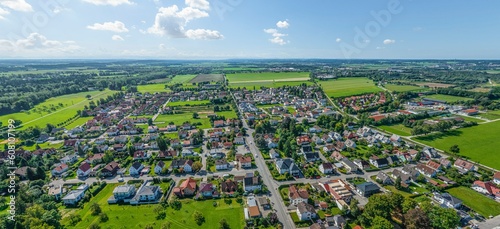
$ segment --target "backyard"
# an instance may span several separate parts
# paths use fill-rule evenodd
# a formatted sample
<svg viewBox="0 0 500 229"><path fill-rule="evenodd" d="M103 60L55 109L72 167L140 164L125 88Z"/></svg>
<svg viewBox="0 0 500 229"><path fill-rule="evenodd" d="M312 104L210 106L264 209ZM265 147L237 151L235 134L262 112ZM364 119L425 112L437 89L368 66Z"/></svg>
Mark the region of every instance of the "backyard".
<svg viewBox="0 0 500 229"><path fill-rule="evenodd" d="M492 216L496 216L500 214L500 204L489 198L469 188L465 187L457 187L446 190L447 192L463 201L464 204L483 216L487 218L491 215Z"/></svg>

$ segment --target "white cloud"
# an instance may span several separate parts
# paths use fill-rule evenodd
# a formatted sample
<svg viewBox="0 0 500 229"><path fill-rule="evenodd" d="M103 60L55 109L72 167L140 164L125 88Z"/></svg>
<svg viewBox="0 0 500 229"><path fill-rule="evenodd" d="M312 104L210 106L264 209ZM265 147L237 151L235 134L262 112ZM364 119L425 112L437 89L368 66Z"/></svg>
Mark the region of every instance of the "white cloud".
<svg viewBox="0 0 500 229"><path fill-rule="evenodd" d="M4 15L6 15L10 14L10 12L2 8L0 8L0 20L5 19Z"/></svg>
<svg viewBox="0 0 500 229"><path fill-rule="evenodd" d="M201 18L209 17L209 12L188 6L180 10L176 4L168 7L161 7L155 17L155 22L147 31L148 33L173 38L207 39L221 39L225 37L218 31L205 29L190 29L186 30L185 28L190 21ZM198 7L202 7L204 1L186 1L186 4L194 4Z"/></svg>
<svg viewBox="0 0 500 229"><path fill-rule="evenodd" d="M96 5L107 5L116 6L124 4L132 5L134 3L127 0L82 0L85 2L90 3Z"/></svg>
<svg viewBox="0 0 500 229"><path fill-rule="evenodd" d="M18 55L28 55L30 54L39 55L40 51L44 53L49 53L49 55L54 55L64 53L71 53L77 51L81 49L74 41L65 41L49 40L44 36L38 33L31 33L28 37L19 39L14 41L6 40L0 40L0 51L5 55L12 54L13 56Z"/></svg>
<svg viewBox="0 0 500 229"><path fill-rule="evenodd" d="M275 37L271 39L268 39L272 42L271 43L279 44L280 45L284 45L289 43L289 41L285 41L282 37Z"/></svg>
<svg viewBox="0 0 500 229"><path fill-rule="evenodd" d="M385 39L383 42L383 44L387 45L392 44L394 44L396 41L392 39Z"/></svg>
<svg viewBox="0 0 500 229"><path fill-rule="evenodd" d="M208 1L206 0L185 0L185 4L189 6L190 7L205 10L210 10L210 5Z"/></svg>
<svg viewBox="0 0 500 229"><path fill-rule="evenodd" d="M105 22L101 24L97 23L95 23L92 25L87 26L88 29L95 30L99 30L117 32L119 33L124 32L128 32L128 30L125 25L125 24L119 21L116 21L112 22Z"/></svg>
<svg viewBox="0 0 500 229"><path fill-rule="evenodd" d="M291 25L287 22L289 21L287 20L283 21L278 21L276 24L277 27L280 28L285 29L289 27Z"/></svg>
<svg viewBox="0 0 500 229"><path fill-rule="evenodd" d="M11 9L17 11L28 12L32 12L33 10L32 6L24 0L0 0L0 5Z"/></svg>
<svg viewBox="0 0 500 229"><path fill-rule="evenodd" d="M115 41L123 41L124 39L119 35L113 35L111 39Z"/></svg>
<svg viewBox="0 0 500 229"><path fill-rule="evenodd" d="M167 48L165 44L161 44L157 47L161 50L163 50Z"/></svg>
<svg viewBox="0 0 500 229"><path fill-rule="evenodd" d="M341 38L336 38L336 42L338 43L342 41Z"/></svg>

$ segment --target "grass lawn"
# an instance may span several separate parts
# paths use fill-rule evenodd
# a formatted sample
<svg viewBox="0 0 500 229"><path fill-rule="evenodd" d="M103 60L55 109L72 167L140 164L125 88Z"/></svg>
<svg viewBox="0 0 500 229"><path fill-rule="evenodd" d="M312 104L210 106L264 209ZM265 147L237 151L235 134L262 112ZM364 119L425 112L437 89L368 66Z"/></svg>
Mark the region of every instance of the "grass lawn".
<svg viewBox="0 0 500 229"><path fill-rule="evenodd" d="M169 102L167 105L171 107L178 106L190 106L205 105L209 105L210 103L210 101L208 100L201 100L197 101L183 101Z"/></svg>
<svg viewBox="0 0 500 229"><path fill-rule="evenodd" d="M409 128L405 126L402 124L398 124L394 125L389 125L379 126L379 128L392 133L402 136L410 136L411 134L411 128Z"/></svg>
<svg viewBox="0 0 500 229"><path fill-rule="evenodd" d="M243 82L269 81L274 81L272 80L281 81L299 81L303 80L306 81L310 78L309 76L309 72L265 72L261 73L247 73L227 74L226 76L230 83Z"/></svg>
<svg viewBox="0 0 500 229"><path fill-rule="evenodd" d="M169 81L169 84L182 84L187 83L195 77L197 76L195 75L175 75L177 76L173 77L171 81Z"/></svg>
<svg viewBox="0 0 500 229"><path fill-rule="evenodd" d="M88 120L91 120L95 117L81 117L75 120L71 123L65 126L64 128L68 129L69 130L81 125L85 124Z"/></svg>
<svg viewBox="0 0 500 229"><path fill-rule="evenodd" d="M450 194L462 200L464 204L485 217L488 218L490 215L495 216L500 214L500 204L493 200L469 188L465 187L456 187L447 190Z"/></svg>
<svg viewBox="0 0 500 229"><path fill-rule="evenodd" d="M103 228L143 228L150 223L155 228L160 228L162 224L167 221L171 222L172 228L217 228L219 222L222 218L226 219L232 228L243 228L244 217L243 214L243 207L235 201L229 205L225 204L223 200L215 200L217 203L217 207L212 206L214 201L210 200L204 201L182 200L182 207L180 211L176 211L171 208L167 208L167 215L165 219L161 220L157 220L153 209L159 205L147 205L134 206L126 205L109 205L107 201L113 190L119 184L108 184L99 194L92 198L90 202L85 205L84 209L77 211L82 217L82 221L75 226L70 226L67 219L63 219L61 222L69 228L86 228L94 222L99 222L98 216L92 216L89 211L90 203L96 202L100 204L102 211L108 215L109 221L98 224ZM205 218L205 222L200 226L196 225L192 216L195 210L201 211Z"/></svg>
<svg viewBox="0 0 500 229"><path fill-rule="evenodd" d="M91 100L87 99L85 95L91 95L94 102L114 93L108 89L103 91L93 91L77 93L55 97L48 99L44 102L37 105L32 109L26 112L21 112L0 116L0 121L6 126L8 119L14 119L23 121L21 128L22 129L33 126L45 127L49 123L56 125L57 124L73 117L78 111L83 109L85 105L88 105Z"/></svg>
<svg viewBox="0 0 500 229"><path fill-rule="evenodd" d="M496 110L492 111L488 111L487 113L482 113L478 116L480 116L487 119L491 120L500 119L500 110Z"/></svg>
<svg viewBox="0 0 500 229"><path fill-rule="evenodd" d="M200 122L203 124L200 126L196 126L203 129L211 128L210 120L208 119L206 115L200 114L200 118L196 119L192 118L192 113L180 113L182 114L163 115L159 115L155 121L156 125L159 127L166 127L170 122L174 122L175 125L182 125L185 121L189 121L191 123L195 123ZM162 122L164 123L159 123Z"/></svg>
<svg viewBox="0 0 500 229"><path fill-rule="evenodd" d="M500 121L487 123L472 127L458 129L449 131L445 133L440 133L423 136L413 139L420 142L437 148L443 150L448 150L452 145L457 144L460 149L460 155L467 157L476 162L498 169L500 169L500 156L497 149L500 148L500 141L498 141L498 136L500 136Z"/></svg>
<svg viewBox="0 0 500 229"><path fill-rule="evenodd" d="M147 92L151 93L160 92L168 92L171 90L165 88L165 84L159 83L161 84L156 84L138 85L137 88L138 92L142 92L143 93Z"/></svg>
<svg viewBox="0 0 500 229"><path fill-rule="evenodd" d="M46 143L38 144L41 148L42 149L53 148L57 149L61 147L62 147L63 143L51 144L48 142L44 142ZM26 150L36 150L36 144L31 145L33 146L24 146L22 147Z"/></svg>
<svg viewBox="0 0 500 229"><path fill-rule="evenodd" d="M219 116L223 116L227 119L228 118L236 118L238 117L235 111L219 111L221 112L217 112L215 113Z"/></svg>
<svg viewBox="0 0 500 229"><path fill-rule="evenodd" d="M382 186L386 189L394 193L398 193L405 197L412 197L415 195L410 192L402 190L397 190L394 186L390 185L386 185L388 186Z"/></svg>
<svg viewBox="0 0 500 229"><path fill-rule="evenodd" d="M463 101L473 100L474 99L464 97L454 96L448 95L434 94L432 95L426 95L425 98L435 99L444 101L448 102L452 102Z"/></svg>
<svg viewBox="0 0 500 229"><path fill-rule="evenodd" d="M388 84L384 85L384 87L390 91L403 92L410 91L427 90L426 88L422 88L417 86L407 85Z"/></svg>
<svg viewBox="0 0 500 229"><path fill-rule="evenodd" d="M229 83L229 87L232 88L245 88L249 90L253 90L255 86L256 91L262 88L260 87L275 88L286 86L297 86L303 84L312 85L313 83L309 81L290 81L284 82L260 81L256 81L254 82L243 82Z"/></svg>
<svg viewBox="0 0 500 229"><path fill-rule="evenodd" d="M328 96L333 97L343 97L362 94L373 92L378 92L383 90L376 86L375 86L374 82L366 77L361 77L351 78L340 78L336 80L320 81L318 83L323 89Z"/></svg>

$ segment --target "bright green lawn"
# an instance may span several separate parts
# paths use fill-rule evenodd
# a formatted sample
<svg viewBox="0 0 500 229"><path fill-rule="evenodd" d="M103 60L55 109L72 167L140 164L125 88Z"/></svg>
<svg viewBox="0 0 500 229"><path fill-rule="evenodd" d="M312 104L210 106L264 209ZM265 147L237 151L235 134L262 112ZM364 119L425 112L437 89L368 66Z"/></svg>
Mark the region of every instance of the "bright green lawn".
<svg viewBox="0 0 500 229"><path fill-rule="evenodd" d="M254 90L254 86L256 90L260 89L262 87L272 88L276 88L286 86L298 86L302 84L312 85L313 83L309 81L292 81L282 82L262 81L258 81L254 82L250 82L232 83L230 81L229 86L231 88L245 88L249 90Z"/></svg>
<svg viewBox="0 0 500 229"><path fill-rule="evenodd" d="M321 85L326 94L331 97L343 97L362 94L373 92L378 92L383 90L376 86L375 86L374 82L366 77L361 77L351 78L341 78L334 80L323 81L319 81L318 84Z"/></svg>
<svg viewBox="0 0 500 229"><path fill-rule="evenodd" d="M473 100L474 99L463 97L447 95L435 94L433 95L426 95L425 98L428 98L440 100L448 102L452 102L463 101Z"/></svg>
<svg viewBox="0 0 500 229"><path fill-rule="evenodd" d="M423 90L427 90L427 89L416 86L408 85L403 85L391 84L387 84L383 86L390 91L403 92L410 91Z"/></svg>
<svg viewBox="0 0 500 229"><path fill-rule="evenodd" d="M197 76L195 75L177 75L168 83L171 84L178 84L178 83L182 84L187 83L195 77Z"/></svg>
<svg viewBox="0 0 500 229"><path fill-rule="evenodd" d="M211 128L210 120L206 117L206 115L201 114L199 119L196 119L192 118L192 113L181 113L183 114L163 115L159 115L155 121L155 123L163 122L165 123L158 124L154 124L160 127L164 127L168 125L168 123L172 122L176 125L182 125L185 121L189 121L191 123L201 122L202 124L201 126L197 126L197 128L208 129L206 128Z"/></svg>
<svg viewBox="0 0 500 229"><path fill-rule="evenodd" d="M261 73L245 73L227 74L226 76L230 83L243 82L266 81L278 80L285 81L296 81L303 80L305 81L309 79L309 72L265 72Z"/></svg>
<svg viewBox="0 0 500 229"><path fill-rule="evenodd" d="M379 128L392 133L402 136L410 136L411 134L411 128L409 128L405 126L402 124L399 124L395 125L389 125L379 126Z"/></svg>
<svg viewBox="0 0 500 229"><path fill-rule="evenodd" d="M493 120L500 119L500 110L496 110L492 111L488 111L487 113L482 113L478 116L480 116L487 119Z"/></svg>
<svg viewBox="0 0 500 229"><path fill-rule="evenodd" d="M209 105L210 103L210 101L208 100L201 100L197 101L183 101L169 102L167 105L171 107L178 106L185 106L189 105L190 106L205 105Z"/></svg>
<svg viewBox="0 0 500 229"><path fill-rule="evenodd" d="M223 116L227 119L228 118L237 118L237 116L236 112L232 111L220 111L222 112L217 112L215 113L219 116Z"/></svg>
<svg viewBox="0 0 500 229"><path fill-rule="evenodd" d="M81 125L85 124L87 121L92 119L95 117L81 117L75 120L71 123L64 127L65 128L69 130Z"/></svg>
<svg viewBox="0 0 500 229"><path fill-rule="evenodd" d="M147 92L151 93L160 92L170 92L171 90L165 88L165 84L159 83L158 84L154 84L138 85L137 88L138 92L146 93Z"/></svg>
<svg viewBox="0 0 500 229"><path fill-rule="evenodd" d="M418 137L413 139L422 143L444 150L448 151L452 145L458 144L460 150L460 154L467 157L476 162L498 169L500 169L500 156L497 149L500 148L500 141L498 141L498 136L500 136L500 121L487 123L467 128L463 128L449 131L445 133L432 134L427 136Z"/></svg>
<svg viewBox="0 0 500 229"><path fill-rule="evenodd" d="M60 96L51 98L36 106L28 112L21 112L0 116L0 121L5 125L8 119L12 119L21 120L23 123L21 129L33 126L45 127L48 122L55 125L72 117L76 114L78 110L82 110L86 104L87 106L91 100L86 99L85 95L91 95L94 102L114 93L108 89L103 91L94 91L84 92ZM54 106L55 110L51 111L49 107ZM62 107L57 104L62 103Z"/></svg>
<svg viewBox="0 0 500 229"><path fill-rule="evenodd" d="M42 149L53 148L57 149L61 147L62 147L63 143L51 144L48 142L44 142L46 143L38 144ZM31 146L23 146L24 149L29 150L36 150L36 144L35 144Z"/></svg>
<svg viewBox="0 0 500 229"><path fill-rule="evenodd" d="M500 214L500 203L497 202L469 188L465 187L456 187L447 190L447 192L463 201L464 204L483 216L487 218L491 215L496 216Z"/></svg>
<svg viewBox="0 0 500 229"><path fill-rule="evenodd" d="M225 204L223 200L216 200L218 206L214 208L212 200L203 201L183 200L181 211L175 211L171 208L167 208L167 218L162 220L157 220L153 209L159 205L142 205L138 206L122 205L109 205L107 201L113 190L119 184L108 184L97 196L91 199L90 203L86 203L83 210L76 211L82 216L82 221L75 226L69 226L67 220L63 218L62 222L69 228L86 228L94 222L99 222L99 217L90 215L89 207L91 203L96 202L100 204L102 211L108 215L109 221L100 224L101 228L143 228L150 223L155 228L160 228L162 224L167 221L171 222L172 228L217 228L219 222L222 218L226 219L232 228L243 228L244 217L243 214L243 207L235 201L230 205ZM194 223L193 216L194 210L200 211L205 217L205 223L199 226Z"/></svg>

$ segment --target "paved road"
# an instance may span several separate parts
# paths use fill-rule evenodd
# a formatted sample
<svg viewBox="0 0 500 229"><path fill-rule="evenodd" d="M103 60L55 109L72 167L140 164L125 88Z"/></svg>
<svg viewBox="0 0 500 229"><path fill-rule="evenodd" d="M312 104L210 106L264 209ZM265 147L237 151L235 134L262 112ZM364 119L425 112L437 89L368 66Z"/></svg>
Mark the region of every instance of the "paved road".
<svg viewBox="0 0 500 229"><path fill-rule="evenodd" d="M490 219L489 219L483 222L478 223L478 228L483 229L500 229L500 215Z"/></svg>

